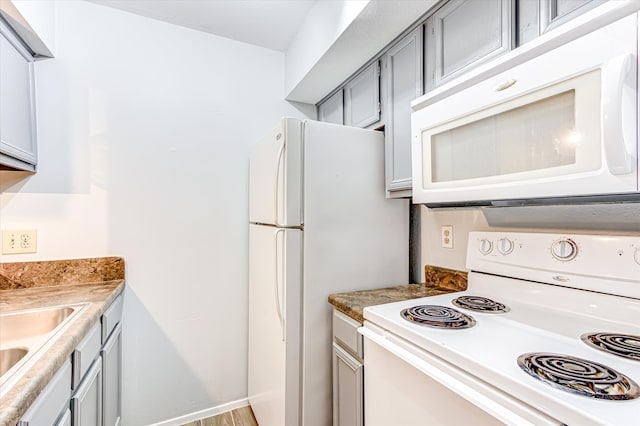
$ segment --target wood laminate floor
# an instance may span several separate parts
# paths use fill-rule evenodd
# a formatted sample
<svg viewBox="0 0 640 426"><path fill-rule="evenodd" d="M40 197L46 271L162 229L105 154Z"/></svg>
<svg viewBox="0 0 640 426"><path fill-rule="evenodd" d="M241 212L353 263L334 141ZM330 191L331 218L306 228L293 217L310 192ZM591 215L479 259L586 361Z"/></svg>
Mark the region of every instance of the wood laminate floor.
<svg viewBox="0 0 640 426"><path fill-rule="evenodd" d="M183 426L259 426L249 405L234 410L203 419L195 421L182 425Z"/></svg>

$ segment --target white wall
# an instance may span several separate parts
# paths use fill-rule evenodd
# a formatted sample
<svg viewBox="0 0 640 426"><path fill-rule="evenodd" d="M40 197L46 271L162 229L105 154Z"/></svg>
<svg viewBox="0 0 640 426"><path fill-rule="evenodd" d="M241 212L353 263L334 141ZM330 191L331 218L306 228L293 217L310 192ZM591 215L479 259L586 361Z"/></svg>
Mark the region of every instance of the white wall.
<svg viewBox="0 0 640 426"><path fill-rule="evenodd" d="M316 2L306 16L303 23L291 43L287 51L285 69L285 87L286 93L290 93L300 81L331 47L364 8L372 0L355 0L353 1L333 1L329 2L323 1Z"/></svg>
<svg viewBox="0 0 640 426"><path fill-rule="evenodd" d="M286 52L285 79L285 94L287 99L314 104L318 102L348 78L436 4L438 0L344 0L340 1L319 1L312 7Z"/></svg>
<svg viewBox="0 0 640 426"><path fill-rule="evenodd" d="M640 235L640 203L622 203L569 206L545 206L486 208L440 209L429 209L421 206L421 265L432 265L459 270L466 270L466 258L468 234L472 231L517 232L546 232L623 235ZM453 225L453 248L442 248L440 239L441 229L444 225ZM424 281L424 270L420 271Z"/></svg>
<svg viewBox="0 0 640 426"><path fill-rule="evenodd" d="M283 101L284 54L84 2L62 0L55 4L56 59L37 63L37 104L40 160L36 176L3 171L0 176L0 224L2 228L38 228L38 254L3 256L3 262L115 255L122 255L128 263L124 321L124 425L145 425L216 406L246 397L248 208L248 147L283 115L300 116L299 111Z"/></svg>

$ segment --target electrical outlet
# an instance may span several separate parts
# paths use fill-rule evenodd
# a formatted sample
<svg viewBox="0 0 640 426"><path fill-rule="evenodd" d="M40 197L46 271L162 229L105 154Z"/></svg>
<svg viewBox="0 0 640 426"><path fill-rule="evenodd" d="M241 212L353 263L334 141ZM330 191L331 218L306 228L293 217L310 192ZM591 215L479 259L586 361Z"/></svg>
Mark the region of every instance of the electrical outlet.
<svg viewBox="0 0 640 426"><path fill-rule="evenodd" d="M444 248L453 248L453 226L449 225L445 226L441 226L441 246Z"/></svg>
<svg viewBox="0 0 640 426"><path fill-rule="evenodd" d="M37 253L37 232L34 228L29 230L2 230L2 254L12 254Z"/></svg>

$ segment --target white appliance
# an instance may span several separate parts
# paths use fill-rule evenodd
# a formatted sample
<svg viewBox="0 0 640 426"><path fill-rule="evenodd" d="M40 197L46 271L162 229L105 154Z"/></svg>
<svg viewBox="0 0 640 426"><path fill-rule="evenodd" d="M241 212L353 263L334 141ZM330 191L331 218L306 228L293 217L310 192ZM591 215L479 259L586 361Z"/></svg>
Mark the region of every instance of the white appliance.
<svg viewBox="0 0 640 426"><path fill-rule="evenodd" d="M467 266L470 270L467 291L370 307L364 310L365 324L360 330L365 337L365 416L368 426L402 424L455 425L460 424L487 425L637 425L640 409L640 237L511 233L471 232L469 238Z"/></svg>
<svg viewBox="0 0 640 426"><path fill-rule="evenodd" d="M415 105L427 105L412 113L413 200L431 207L470 205L520 205L529 203L613 201L640 200L638 165L638 72L638 19L635 13L439 101L429 104L423 99Z"/></svg>
<svg viewBox="0 0 640 426"><path fill-rule="evenodd" d="M248 397L260 426L331 425L331 310L328 300L328 294L406 283L408 278L409 201L384 199L384 138L380 132L311 121L302 121L286 118L252 149L250 154L249 303Z"/></svg>

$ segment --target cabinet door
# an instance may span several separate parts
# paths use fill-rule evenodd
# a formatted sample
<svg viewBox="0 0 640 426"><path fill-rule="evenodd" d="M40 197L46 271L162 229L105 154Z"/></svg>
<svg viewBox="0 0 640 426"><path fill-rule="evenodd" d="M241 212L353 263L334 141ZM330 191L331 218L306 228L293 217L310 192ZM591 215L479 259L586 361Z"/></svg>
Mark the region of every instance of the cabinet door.
<svg viewBox="0 0 640 426"><path fill-rule="evenodd" d="M422 59L423 45L423 31L421 26L404 38L388 51L385 62L385 85L387 89L387 102L385 110L386 117L385 136L385 163L386 191L410 190L412 186L411 147L411 111L410 104L412 100L422 95L423 91L422 81L423 77Z"/></svg>
<svg viewBox="0 0 640 426"><path fill-rule="evenodd" d="M69 408L67 408L63 414L58 420L55 425L56 426L71 426L71 412Z"/></svg>
<svg viewBox="0 0 640 426"><path fill-rule="evenodd" d="M558 26L572 19L598 5L604 3L605 0L518 0L517 14L518 36L517 44L520 46L536 38L543 33Z"/></svg>
<svg viewBox="0 0 640 426"><path fill-rule="evenodd" d="M362 71L353 79L346 84L344 88L345 106L345 124L350 126L359 127L366 127L380 120L380 111L379 74L380 76L379 62L377 61Z"/></svg>
<svg viewBox="0 0 640 426"><path fill-rule="evenodd" d="M0 162L15 167L30 169L19 165L21 161L35 166L37 160L35 124L34 71L34 59L18 40L11 30L0 19L0 153L5 155L0 156Z"/></svg>
<svg viewBox="0 0 640 426"><path fill-rule="evenodd" d="M343 125L344 123L343 91L340 90L328 99L318 106L318 120L320 121Z"/></svg>
<svg viewBox="0 0 640 426"><path fill-rule="evenodd" d="M428 91L466 72L470 69L482 63L509 51L512 46L512 15L513 11L512 0L479 1L475 0L462 0L460 1L450 1L428 18L426 22L426 46L425 57L427 74L426 85Z"/></svg>
<svg viewBox="0 0 640 426"><path fill-rule="evenodd" d="M363 364L359 362L338 345L334 342L333 347L333 426L363 426Z"/></svg>
<svg viewBox="0 0 640 426"><path fill-rule="evenodd" d="M117 324L101 351L103 383L102 389L103 421L103 426L116 426L120 424L121 414L121 375L122 351L121 324Z"/></svg>
<svg viewBox="0 0 640 426"><path fill-rule="evenodd" d="M102 426L102 365L101 358L99 357L94 362L87 373L82 380L80 385L71 399L72 421L72 426Z"/></svg>
<svg viewBox="0 0 640 426"><path fill-rule="evenodd" d="M72 370L71 363L66 363L55 375L36 399L18 422L16 426L50 426L55 423L60 418L61 414L69 404L69 399L71 395L71 382Z"/></svg>
<svg viewBox="0 0 640 426"><path fill-rule="evenodd" d="M604 0L539 0L540 4L540 34L574 18L589 9L604 2Z"/></svg>

